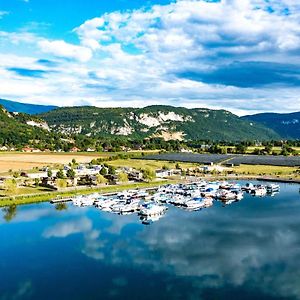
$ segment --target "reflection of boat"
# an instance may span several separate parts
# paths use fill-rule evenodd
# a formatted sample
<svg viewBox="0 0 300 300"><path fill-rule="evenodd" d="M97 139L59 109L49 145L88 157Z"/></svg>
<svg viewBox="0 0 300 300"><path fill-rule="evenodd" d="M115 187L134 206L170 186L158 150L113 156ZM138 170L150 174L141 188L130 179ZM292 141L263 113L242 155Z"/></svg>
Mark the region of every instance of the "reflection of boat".
<svg viewBox="0 0 300 300"><path fill-rule="evenodd" d="M280 188L281 187L277 184L270 184L265 188L267 188L267 192L270 193L279 192Z"/></svg>
<svg viewBox="0 0 300 300"><path fill-rule="evenodd" d="M155 215L163 214L168 208L166 206L160 205L155 204L151 202L152 203L145 203L140 207L140 211L139 214L142 215L148 216Z"/></svg>

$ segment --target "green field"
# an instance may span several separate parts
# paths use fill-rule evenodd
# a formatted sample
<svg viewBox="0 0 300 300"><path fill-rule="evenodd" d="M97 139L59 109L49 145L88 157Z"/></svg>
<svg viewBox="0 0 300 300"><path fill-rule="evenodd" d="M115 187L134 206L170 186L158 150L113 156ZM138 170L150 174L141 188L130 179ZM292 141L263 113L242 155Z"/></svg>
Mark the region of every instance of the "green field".
<svg viewBox="0 0 300 300"><path fill-rule="evenodd" d="M261 175L269 175L284 176L284 177L288 176L292 176L296 178L300 177L298 173L296 172L300 170L300 168L294 167L275 166L261 165L241 165L233 168L234 172L238 174L242 174Z"/></svg>
<svg viewBox="0 0 300 300"><path fill-rule="evenodd" d="M108 165L111 165L117 168L118 167L131 167L137 169L145 168L149 168L152 170L160 169L164 167L166 167L170 169L175 169L177 163L166 161L143 160L135 159L130 159L124 160L118 159L120 160L116 160L107 162ZM199 164L191 163L184 163L178 162L179 166L184 169L191 168L198 166L199 166Z"/></svg>

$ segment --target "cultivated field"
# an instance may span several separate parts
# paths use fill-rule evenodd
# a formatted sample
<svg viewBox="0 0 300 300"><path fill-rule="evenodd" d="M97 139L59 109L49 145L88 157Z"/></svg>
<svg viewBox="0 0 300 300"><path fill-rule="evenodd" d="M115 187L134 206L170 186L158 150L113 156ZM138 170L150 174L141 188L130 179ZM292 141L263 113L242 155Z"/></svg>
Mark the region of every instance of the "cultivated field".
<svg viewBox="0 0 300 300"><path fill-rule="evenodd" d="M77 162L82 163L87 163L94 159L99 157L103 157L111 155L107 153L71 153L0 153L0 173L4 173L10 170L16 171L23 170L27 170L31 169L35 167L41 167L50 165L61 164L65 164L69 163L72 159L76 159Z"/></svg>

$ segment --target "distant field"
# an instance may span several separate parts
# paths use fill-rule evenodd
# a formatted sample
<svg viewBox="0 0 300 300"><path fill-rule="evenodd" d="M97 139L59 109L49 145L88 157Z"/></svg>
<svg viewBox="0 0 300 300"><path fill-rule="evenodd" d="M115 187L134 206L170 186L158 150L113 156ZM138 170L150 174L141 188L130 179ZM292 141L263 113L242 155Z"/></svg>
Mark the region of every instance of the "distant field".
<svg viewBox="0 0 300 300"><path fill-rule="evenodd" d="M8 172L10 170L16 171L21 170L27 170L31 169L35 167L41 167L49 165L62 164L68 163L73 159L80 163L89 163L92 159L100 157L106 157L112 154L107 153L53 153L0 153L0 173Z"/></svg>
<svg viewBox="0 0 300 300"><path fill-rule="evenodd" d="M238 166L233 168L233 169L236 173L241 174L262 175L272 175L289 176L293 175L293 177L294 177L298 176L294 173L300 168L295 167L281 166L261 165L242 165Z"/></svg>
<svg viewBox="0 0 300 300"><path fill-rule="evenodd" d="M177 163L166 161L159 161L145 160L133 159L130 159L126 160L117 160L108 162L109 165L111 165L115 167L130 167L138 169L143 168L149 168L153 170L160 169L164 166L169 167L167 168L173 169L175 168ZM189 163L185 163L179 162L180 167L185 169L188 168L194 167L198 164Z"/></svg>

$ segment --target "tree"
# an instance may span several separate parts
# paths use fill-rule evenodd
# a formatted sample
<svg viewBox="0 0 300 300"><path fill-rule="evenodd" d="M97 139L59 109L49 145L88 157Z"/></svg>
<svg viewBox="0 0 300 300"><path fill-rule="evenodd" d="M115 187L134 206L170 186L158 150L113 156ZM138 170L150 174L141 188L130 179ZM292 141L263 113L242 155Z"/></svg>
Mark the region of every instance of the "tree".
<svg viewBox="0 0 300 300"><path fill-rule="evenodd" d="M56 184L57 182L57 187L60 189L66 188L67 186L67 181L64 179L57 179Z"/></svg>
<svg viewBox="0 0 300 300"><path fill-rule="evenodd" d="M113 175L115 175L116 174L116 170L114 166L109 166L108 169L108 174Z"/></svg>
<svg viewBox="0 0 300 300"><path fill-rule="evenodd" d="M34 180L35 182L35 186L38 187L40 182L40 179L39 178L35 178Z"/></svg>
<svg viewBox="0 0 300 300"><path fill-rule="evenodd" d="M17 189L17 183L15 179L5 179L3 185L4 189L8 192L11 193L15 193Z"/></svg>
<svg viewBox="0 0 300 300"><path fill-rule="evenodd" d="M236 148L236 153L238 153L245 154L247 150L247 146L246 146L242 144L238 144L237 146L236 144L235 150Z"/></svg>
<svg viewBox="0 0 300 300"><path fill-rule="evenodd" d="M146 169L142 169L143 176L145 180L150 181L154 180L156 178L156 174L155 171L149 168L144 168Z"/></svg>
<svg viewBox="0 0 300 300"><path fill-rule="evenodd" d="M176 169L181 169L180 164L177 162L175 166Z"/></svg>
<svg viewBox="0 0 300 300"><path fill-rule="evenodd" d="M47 175L49 178L53 176L53 173L51 169L48 169L47 174Z"/></svg>
<svg viewBox="0 0 300 300"><path fill-rule="evenodd" d="M65 177L64 173L62 169L61 169L56 173L56 177L59 179L64 179Z"/></svg>
<svg viewBox="0 0 300 300"><path fill-rule="evenodd" d="M76 173L75 173L74 169L68 169L67 172L67 174L66 174L68 178L74 179L76 177Z"/></svg>
<svg viewBox="0 0 300 300"><path fill-rule="evenodd" d="M108 171L106 167L102 167L99 173L104 176L107 175Z"/></svg>
<svg viewBox="0 0 300 300"><path fill-rule="evenodd" d="M122 172L118 174L118 181L124 183L128 182L128 175L126 173Z"/></svg>
<svg viewBox="0 0 300 300"><path fill-rule="evenodd" d="M96 176L97 185L98 184L106 184L108 181L103 175L99 174Z"/></svg>

